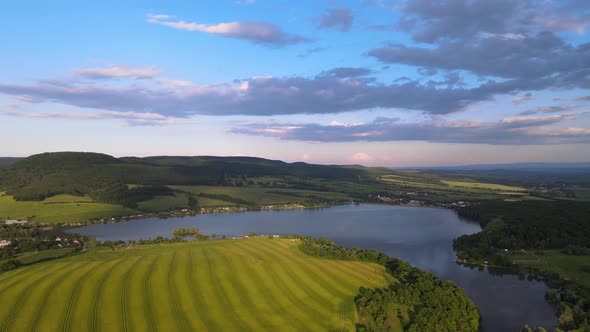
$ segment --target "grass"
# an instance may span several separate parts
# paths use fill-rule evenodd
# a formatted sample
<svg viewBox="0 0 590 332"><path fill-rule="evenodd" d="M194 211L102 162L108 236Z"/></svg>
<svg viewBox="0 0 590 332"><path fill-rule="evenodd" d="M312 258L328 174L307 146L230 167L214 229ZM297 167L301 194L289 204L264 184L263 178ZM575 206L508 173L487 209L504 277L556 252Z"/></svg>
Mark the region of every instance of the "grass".
<svg viewBox="0 0 590 332"><path fill-rule="evenodd" d="M272 188L246 187L232 187L210 186L169 186L173 189L189 192L197 195L200 193L212 195L225 195L259 205L288 204L313 201L318 199L331 200L348 200L349 196L339 193L292 189ZM200 206L205 207L211 203L204 200L204 197L197 197ZM219 204L220 199L214 199L214 204ZM234 205L229 201L230 205L223 205L226 206Z"/></svg>
<svg viewBox="0 0 590 332"><path fill-rule="evenodd" d="M27 265L35 263L40 261L59 258L66 256L74 252L74 248L61 248L59 249L55 249L45 250L37 252L27 252L20 255L15 258L22 264Z"/></svg>
<svg viewBox="0 0 590 332"><path fill-rule="evenodd" d="M510 186L498 184L491 183L471 182L461 181L457 181L441 180L441 182L449 186L454 187L474 189L480 189L496 191L526 191L526 189L521 187Z"/></svg>
<svg viewBox="0 0 590 332"><path fill-rule="evenodd" d="M136 247L132 249L94 249L79 255L20 268L0 275L0 295L4 304L0 307L0 331L26 331L35 329L39 331L153 331L157 330L168 331L201 330L212 331L253 331L264 330L303 331L354 330L356 321L353 299L360 287L384 287L388 282L383 266L360 262L329 260L307 256L297 250L298 240L258 238L210 241Z"/></svg>
<svg viewBox="0 0 590 332"><path fill-rule="evenodd" d="M46 223L85 222L90 219L103 217L108 218L116 216L127 215L137 213L137 211L117 205L91 202L85 197L72 196L68 195L58 195L47 199L43 201L15 201L12 196L6 195L0 196L0 219L23 219Z"/></svg>
<svg viewBox="0 0 590 332"><path fill-rule="evenodd" d="M585 256L567 255L555 250L547 250L541 255L536 254L531 252L526 254L512 255L511 258L514 262L522 266L536 268L542 270L555 272L559 273L562 277L569 279L586 287L590 288L590 256Z"/></svg>
<svg viewBox="0 0 590 332"><path fill-rule="evenodd" d="M173 196L157 196L150 200L138 203L138 208L144 211L151 212L155 212L176 209L186 208L188 204L188 197L183 194L177 194Z"/></svg>

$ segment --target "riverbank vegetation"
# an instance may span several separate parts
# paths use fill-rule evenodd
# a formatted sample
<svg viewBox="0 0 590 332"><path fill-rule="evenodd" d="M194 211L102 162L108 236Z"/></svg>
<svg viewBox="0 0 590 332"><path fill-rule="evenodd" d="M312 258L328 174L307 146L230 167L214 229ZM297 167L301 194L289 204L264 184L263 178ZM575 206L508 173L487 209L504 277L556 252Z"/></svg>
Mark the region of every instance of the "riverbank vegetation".
<svg viewBox="0 0 590 332"><path fill-rule="evenodd" d="M355 303L359 314L359 323L356 330L363 331L394 331L398 330L409 331L478 331L480 318L478 310L462 289L450 281L442 281L431 273L411 266L407 263L387 256L374 250L350 249L337 245L329 240L305 238L299 248L306 254L333 259L363 261L381 264L393 278L387 287L373 289L361 287L355 299Z"/></svg>
<svg viewBox="0 0 590 332"><path fill-rule="evenodd" d="M590 327L590 267L590 224L587 219L590 214L590 204L572 201L536 202L488 202L458 210L460 215L477 220L482 224L483 230L479 233L460 237L453 242L459 260L463 262L495 265L523 269L541 278L558 291L547 295L548 301L556 305L560 328L566 331L584 331Z"/></svg>
<svg viewBox="0 0 590 332"><path fill-rule="evenodd" d="M175 236L183 236L201 234L201 232L198 227L193 227L191 228L184 228L174 229L172 233Z"/></svg>

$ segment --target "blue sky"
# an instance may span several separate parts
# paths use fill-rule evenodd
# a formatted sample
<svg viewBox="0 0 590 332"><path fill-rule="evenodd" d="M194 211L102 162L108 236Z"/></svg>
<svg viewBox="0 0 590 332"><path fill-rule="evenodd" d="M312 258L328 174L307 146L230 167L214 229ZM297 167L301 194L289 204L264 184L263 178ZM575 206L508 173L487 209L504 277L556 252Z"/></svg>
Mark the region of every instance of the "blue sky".
<svg viewBox="0 0 590 332"><path fill-rule="evenodd" d="M226 1L106 1L81 3L77 1L21 1L4 4L0 17L0 43L4 46L0 58L0 131L6 143L0 146L0 156L23 156L46 151L98 151L118 156L177 155L250 155L290 161L388 166L416 166L543 161L590 161L590 2L579 0L500 0L496 1L452 0L277 1L263 0L234 0Z"/></svg>

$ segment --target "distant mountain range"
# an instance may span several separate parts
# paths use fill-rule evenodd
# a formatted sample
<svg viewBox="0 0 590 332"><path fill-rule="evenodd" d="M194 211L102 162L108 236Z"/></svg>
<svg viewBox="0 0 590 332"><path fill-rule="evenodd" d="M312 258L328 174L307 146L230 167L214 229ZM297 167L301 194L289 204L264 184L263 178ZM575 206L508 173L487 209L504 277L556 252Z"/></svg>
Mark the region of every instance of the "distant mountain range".
<svg viewBox="0 0 590 332"><path fill-rule="evenodd" d="M424 170L447 171L517 171L530 172L553 173L577 173L581 172L585 173L590 172L590 162L564 163L520 163L498 164L478 164L472 165L450 166L415 167L409 169Z"/></svg>

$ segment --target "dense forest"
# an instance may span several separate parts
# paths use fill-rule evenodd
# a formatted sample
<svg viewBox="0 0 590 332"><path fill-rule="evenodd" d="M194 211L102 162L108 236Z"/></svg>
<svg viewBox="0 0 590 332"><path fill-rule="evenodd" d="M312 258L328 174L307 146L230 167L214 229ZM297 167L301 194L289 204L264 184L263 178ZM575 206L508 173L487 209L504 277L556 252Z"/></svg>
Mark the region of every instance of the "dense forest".
<svg viewBox="0 0 590 332"><path fill-rule="evenodd" d="M355 299L359 320L358 331L390 331L401 325L404 331L478 331L480 316L477 308L460 287L449 281L442 281L431 273L411 266L406 262L389 257L375 250L364 250L356 248L348 249L325 239L304 238L300 248L306 254L323 257L344 260L357 260L371 262L384 265L388 273L396 279L386 288L374 289L360 288L359 293Z"/></svg>
<svg viewBox="0 0 590 332"><path fill-rule="evenodd" d="M479 221L483 228L482 232L471 235L462 236L455 240L454 245L460 259L481 259L501 252L505 249L511 250L530 249L560 249L572 245L584 247L590 247L590 204L583 202L559 201L525 201L521 202L489 201L463 208L459 210L459 215L474 220ZM501 257L496 255L495 260Z"/></svg>
<svg viewBox="0 0 590 332"><path fill-rule="evenodd" d="M563 254L582 256L590 254L590 204L582 202L560 201L532 201L520 202L490 201L458 210L461 216L477 220L482 224L484 230L478 233L457 238L454 243L458 258L473 263L486 261L489 265L508 266L512 265L510 253L533 250L541 256L546 249L559 249ZM543 277L547 283L559 291L549 291L546 296L547 301L556 306L560 331L590 331L590 290L579 284L563 278L558 273L536 269L533 272ZM522 331L530 331L527 327Z"/></svg>

